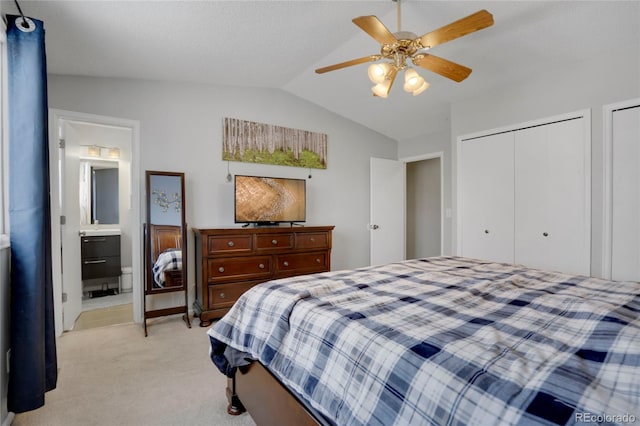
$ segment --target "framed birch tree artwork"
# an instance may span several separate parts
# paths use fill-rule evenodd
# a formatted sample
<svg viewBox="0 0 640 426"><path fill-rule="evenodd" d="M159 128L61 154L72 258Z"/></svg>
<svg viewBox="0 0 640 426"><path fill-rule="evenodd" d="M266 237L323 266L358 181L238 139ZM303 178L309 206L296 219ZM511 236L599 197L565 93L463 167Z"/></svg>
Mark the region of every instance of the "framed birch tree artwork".
<svg viewBox="0 0 640 426"><path fill-rule="evenodd" d="M307 168L326 169L327 165L327 134L231 118L224 118L223 129L223 160L267 164L281 165Z"/></svg>

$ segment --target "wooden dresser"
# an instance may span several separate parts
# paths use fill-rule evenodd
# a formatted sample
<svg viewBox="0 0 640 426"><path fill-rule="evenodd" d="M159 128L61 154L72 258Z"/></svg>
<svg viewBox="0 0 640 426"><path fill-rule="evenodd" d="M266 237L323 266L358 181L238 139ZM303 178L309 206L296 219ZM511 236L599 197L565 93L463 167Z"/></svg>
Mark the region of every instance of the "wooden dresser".
<svg viewBox="0 0 640 426"><path fill-rule="evenodd" d="M332 242L332 231L335 226L306 226L304 227L283 227L208 229L193 228L195 238L196 284L196 299L194 303L194 311L200 318L200 326L209 326L212 319L221 318L241 295L250 288L259 283L274 279L312 273L329 271Z"/></svg>

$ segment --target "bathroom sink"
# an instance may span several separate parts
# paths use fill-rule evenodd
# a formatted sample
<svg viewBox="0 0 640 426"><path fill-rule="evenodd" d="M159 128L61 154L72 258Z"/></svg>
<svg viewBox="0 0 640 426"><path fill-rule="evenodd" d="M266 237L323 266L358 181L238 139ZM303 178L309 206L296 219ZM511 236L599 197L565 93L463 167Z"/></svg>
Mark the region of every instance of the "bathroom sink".
<svg viewBox="0 0 640 426"><path fill-rule="evenodd" d="M121 229L117 228L111 228L107 229L88 229L80 230L80 235L83 236L104 236L117 235L121 235Z"/></svg>

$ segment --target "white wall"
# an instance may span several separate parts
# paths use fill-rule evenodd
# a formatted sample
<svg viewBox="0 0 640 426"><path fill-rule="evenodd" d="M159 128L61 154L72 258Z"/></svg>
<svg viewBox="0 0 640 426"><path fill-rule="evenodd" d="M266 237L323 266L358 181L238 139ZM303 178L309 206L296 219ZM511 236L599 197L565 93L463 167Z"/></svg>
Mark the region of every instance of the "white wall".
<svg viewBox="0 0 640 426"><path fill-rule="evenodd" d="M328 169L311 169L312 178L307 183L307 224L336 225L333 236L332 269L352 268L369 265L369 232L366 226L369 220L369 156L396 159L397 145L395 141L282 91L272 89L229 87L196 84L50 75L48 81L49 107L72 111L116 117L140 121L141 176L132 177L144 195L144 170L184 171L186 179L185 212L188 226L201 228L233 226L232 184L226 182L227 164L221 160L222 124L224 116L320 132L328 134ZM306 178L310 170L300 168L232 162L230 166L232 174L248 174ZM193 297L194 274L193 267L193 234L189 233L189 251L188 270L191 301Z"/></svg>
<svg viewBox="0 0 640 426"><path fill-rule="evenodd" d="M440 150L444 151L444 207L454 209L453 218L444 220L444 254L455 254L455 196L455 143L458 136L547 117L591 107L592 115L592 197L592 231L592 243L591 274L601 276L602 236L602 107L606 104L636 97L640 94L640 58L639 39L633 44L626 46L613 46L609 52L600 52L588 61L576 63L563 69L495 88L474 98L453 102L451 109L451 129L446 148L442 145L442 134L428 134L406 141L401 141L398 147L399 157L412 156Z"/></svg>
<svg viewBox="0 0 640 426"><path fill-rule="evenodd" d="M602 109L603 105L640 96L640 50L636 44L634 49L621 48L595 55L593 60L578 63L564 69L562 73L556 72L540 75L537 79L524 81L519 84L497 89L489 94L453 104L451 121L452 127L452 145L455 145L455 138L461 135L551 116L591 107L592 115L592 206L591 212L592 225L591 275L601 276L603 238L602 234L603 176L603 144ZM455 204L455 162L453 163L453 199ZM455 239L455 219L449 236Z"/></svg>
<svg viewBox="0 0 640 426"><path fill-rule="evenodd" d="M406 163L407 186L406 235L406 255L407 259L436 256L441 255L441 171L440 167L441 161L439 157L430 159L411 162Z"/></svg>
<svg viewBox="0 0 640 426"><path fill-rule="evenodd" d="M592 275L601 276L602 236L602 160L602 105L640 96L640 51L637 44L629 46L613 46L609 52L600 52L588 61L576 63L570 66L515 83L506 84L474 98L453 102L451 110L451 129L446 148L441 146L442 134L428 134L399 143L399 157L414 156L439 150L444 151L444 208L453 208L453 218L444 220L444 254L455 254L455 196L455 148L456 138L461 135L533 120L587 108L592 109Z"/></svg>
<svg viewBox="0 0 640 426"><path fill-rule="evenodd" d="M0 165L2 169L0 173L0 425L10 424L11 420L7 409L8 373L6 367L6 352L10 347L10 323L9 312L10 308L9 291L10 286L9 273L10 264L9 255L9 235L3 235L3 231L8 233L8 227L4 220L8 217L8 196L4 188L8 172L7 161L8 145L6 119L7 115L6 108L7 99L6 72L6 26L3 20L0 20L0 124ZM3 5L0 1L0 15L3 15Z"/></svg>

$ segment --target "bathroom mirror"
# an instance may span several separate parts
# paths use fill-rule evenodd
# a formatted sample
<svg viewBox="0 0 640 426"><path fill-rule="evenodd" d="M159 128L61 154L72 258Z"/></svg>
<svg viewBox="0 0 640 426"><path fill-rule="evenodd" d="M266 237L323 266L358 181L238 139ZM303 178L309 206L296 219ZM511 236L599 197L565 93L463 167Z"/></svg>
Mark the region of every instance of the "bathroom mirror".
<svg viewBox="0 0 640 426"><path fill-rule="evenodd" d="M145 310L144 315L145 337L147 333L147 319L162 316L183 313L183 317L189 327L187 292L186 257L187 245L185 215L185 184L184 174L176 172L146 171L146 208L147 220L145 226ZM184 305L168 308L148 310L147 296L178 291L184 292Z"/></svg>
<svg viewBox="0 0 640 426"><path fill-rule="evenodd" d="M103 224L119 224L119 165L118 161L103 160L81 160L79 174L80 216L80 225Z"/></svg>

